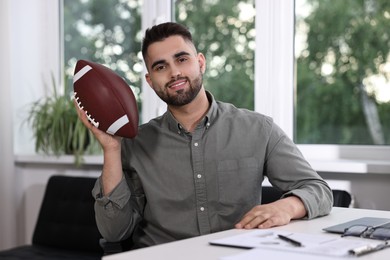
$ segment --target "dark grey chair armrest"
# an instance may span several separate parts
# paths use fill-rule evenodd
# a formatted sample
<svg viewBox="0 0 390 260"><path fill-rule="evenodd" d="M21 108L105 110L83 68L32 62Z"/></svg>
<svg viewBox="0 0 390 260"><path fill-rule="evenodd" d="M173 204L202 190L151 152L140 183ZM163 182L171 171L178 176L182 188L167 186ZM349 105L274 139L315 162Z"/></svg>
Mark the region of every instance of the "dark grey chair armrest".
<svg viewBox="0 0 390 260"><path fill-rule="evenodd" d="M102 249L103 249L104 255L108 255L122 252L124 251L121 242L108 242L104 239L102 237L99 241L99 243Z"/></svg>
<svg viewBox="0 0 390 260"><path fill-rule="evenodd" d="M109 242L107 241L103 238L102 237L99 241L99 243L102 249L103 249L104 255L109 255L123 252L128 251L132 249L132 242L131 238L126 239L122 241L114 242Z"/></svg>

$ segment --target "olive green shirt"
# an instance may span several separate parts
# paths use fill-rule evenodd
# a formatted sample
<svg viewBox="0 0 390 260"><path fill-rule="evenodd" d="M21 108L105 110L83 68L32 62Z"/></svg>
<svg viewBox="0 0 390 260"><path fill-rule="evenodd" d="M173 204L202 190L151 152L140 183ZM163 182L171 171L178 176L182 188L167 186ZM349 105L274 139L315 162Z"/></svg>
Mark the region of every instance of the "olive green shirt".
<svg viewBox="0 0 390 260"><path fill-rule="evenodd" d="M263 179L266 175L272 184L286 193L282 196L296 195L304 202L308 219L330 213L333 202L332 192L328 185L311 167L294 144L278 126L268 117L252 111L237 108L230 104L215 101L210 93L207 93L211 105L207 114L192 133L187 132L175 119L169 111L139 128L139 134L133 139L124 139L122 145L123 181L107 196L102 196L99 178L92 193L96 199L95 208L97 224L102 235L108 241L119 241L132 235L135 247L148 246L234 228L235 224L251 209L256 205L261 204L261 188Z"/></svg>

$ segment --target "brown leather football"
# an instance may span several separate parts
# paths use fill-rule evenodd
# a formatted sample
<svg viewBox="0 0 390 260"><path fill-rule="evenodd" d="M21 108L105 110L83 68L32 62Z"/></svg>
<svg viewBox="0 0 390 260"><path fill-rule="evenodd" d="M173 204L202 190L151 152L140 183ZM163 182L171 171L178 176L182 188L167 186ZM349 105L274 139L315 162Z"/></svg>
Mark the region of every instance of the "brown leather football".
<svg viewBox="0 0 390 260"><path fill-rule="evenodd" d="M74 91L74 96L79 107L84 110L90 122L101 130L110 134L128 138L132 138L136 136L138 131L138 112L136 99L129 85L120 76L110 69L100 64L85 60L79 60L76 64L73 81Z"/></svg>

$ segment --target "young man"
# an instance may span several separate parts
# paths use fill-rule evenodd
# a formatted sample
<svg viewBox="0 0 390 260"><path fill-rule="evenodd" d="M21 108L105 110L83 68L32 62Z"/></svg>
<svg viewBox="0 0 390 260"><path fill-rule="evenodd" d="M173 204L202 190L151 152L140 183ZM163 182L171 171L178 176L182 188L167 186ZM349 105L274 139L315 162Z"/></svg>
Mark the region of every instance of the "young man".
<svg viewBox="0 0 390 260"><path fill-rule="evenodd" d="M232 105L216 101L211 94L204 89L202 78L206 68L206 61L203 53L198 53L192 41L192 36L186 28L176 23L165 23L147 29L143 43L142 52L147 69L146 80L156 93L167 105L167 113L139 127L139 134L133 139L124 139L106 134L91 125L80 110L79 115L84 124L94 133L104 149L104 164L102 173L94 189L96 219L100 232L107 241L118 241L132 236L134 247L148 246L233 228L266 228L287 224L293 219L318 217L329 213L333 204L332 192L324 180L311 168L295 145L269 117L250 111L236 108ZM261 185L265 175L274 186L284 191L283 198L273 203L261 205Z"/></svg>

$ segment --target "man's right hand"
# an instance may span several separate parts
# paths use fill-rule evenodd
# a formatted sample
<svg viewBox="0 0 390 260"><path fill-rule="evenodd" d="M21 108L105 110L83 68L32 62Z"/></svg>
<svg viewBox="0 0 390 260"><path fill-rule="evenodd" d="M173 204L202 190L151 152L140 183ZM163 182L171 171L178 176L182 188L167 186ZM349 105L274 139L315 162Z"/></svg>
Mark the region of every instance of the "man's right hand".
<svg viewBox="0 0 390 260"><path fill-rule="evenodd" d="M102 187L104 195L109 194L119 183L122 179L123 176L121 158L121 137L108 134L94 126L88 119L84 111L79 108L78 104L74 101L75 106L79 118L82 122L94 135L100 144L103 150L104 161L102 174L101 179L102 183Z"/></svg>
<svg viewBox="0 0 390 260"><path fill-rule="evenodd" d="M120 149L121 141L121 137L111 135L101 130L96 127L89 121L85 112L77 105L76 101L74 101L75 106L79 118L83 123L94 135L101 145L104 151L107 149L109 150L116 149Z"/></svg>

